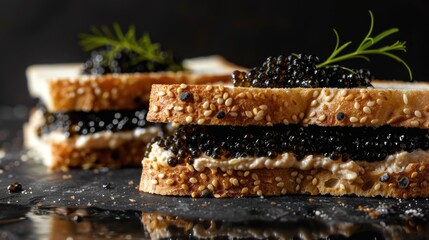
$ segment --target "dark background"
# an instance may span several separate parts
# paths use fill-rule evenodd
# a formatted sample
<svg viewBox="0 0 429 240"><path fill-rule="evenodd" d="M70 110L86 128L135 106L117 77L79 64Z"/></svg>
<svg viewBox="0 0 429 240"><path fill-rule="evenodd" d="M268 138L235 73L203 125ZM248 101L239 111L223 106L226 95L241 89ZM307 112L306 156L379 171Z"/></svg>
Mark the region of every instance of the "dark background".
<svg viewBox="0 0 429 240"><path fill-rule="evenodd" d="M368 10L372 10L375 16L375 34L392 27L398 27L400 32L392 36L385 43L390 44L397 40L407 41L408 52L399 55L411 65L416 80L429 80L426 74L426 69L429 64L429 11L424 0L410 1L367 0L351 1L232 1L225 0L211 1L190 0L180 1L159 0L155 1L129 0L117 1L97 0L15 0L0 2L0 105L15 106L15 105L28 106L35 102L29 97L26 86L25 69L32 64L70 62L83 62L89 54L82 51L78 43L78 33L88 32L90 26L110 25L116 21L126 28L131 24L135 25L139 33L149 32L153 41L160 42L163 48L173 50L178 57L186 58L214 54L219 54L237 64L248 67L259 65L267 56L294 53L312 53L324 60L334 48L335 40L332 28L337 29L343 42L353 40L356 44L366 35L369 25L369 17ZM374 57L369 65L361 60L348 61L348 66L360 66L370 67L375 76L382 79L408 79L407 71L401 64L384 57Z"/></svg>

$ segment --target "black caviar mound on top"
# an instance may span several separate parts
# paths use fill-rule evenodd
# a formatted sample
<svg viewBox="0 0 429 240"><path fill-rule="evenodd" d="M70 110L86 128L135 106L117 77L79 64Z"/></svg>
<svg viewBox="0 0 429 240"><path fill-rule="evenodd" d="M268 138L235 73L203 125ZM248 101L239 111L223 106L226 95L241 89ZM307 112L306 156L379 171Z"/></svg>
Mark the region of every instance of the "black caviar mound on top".
<svg viewBox="0 0 429 240"><path fill-rule="evenodd" d="M92 51L90 57L83 65L83 74L96 75L100 75L112 73L125 73L148 72L173 71L183 70L179 60L175 58L172 54L166 52L162 52L159 61L143 60L139 58L138 54L130 51L122 51L113 56L112 61L108 56L110 49L100 49Z"/></svg>
<svg viewBox="0 0 429 240"><path fill-rule="evenodd" d="M261 67L252 68L246 72L236 71L232 72L232 79L234 86L239 87L277 88L286 88L301 87L305 88L328 87L345 88L368 87L372 86L370 82L373 77L369 70L361 69L349 71L337 65L317 68L317 66L320 62L318 56L298 54L287 56L281 55L277 57L268 57Z"/></svg>
<svg viewBox="0 0 429 240"><path fill-rule="evenodd" d="M181 162L192 162L192 159L205 155L218 159L223 158L237 158L250 156L275 158L280 154L286 152L293 152L299 160L309 154L321 154L334 160L362 160L371 162L384 160L389 155L404 150L409 152L418 149L429 150L429 133L427 129L392 127L387 125L379 127L324 127L313 125L305 127L298 125L277 125L270 127L249 126L245 127L235 126L211 126L183 125L171 136L163 138L154 138L151 142L156 142L166 150L172 151L178 158L167 159L171 167Z"/></svg>
<svg viewBox="0 0 429 240"><path fill-rule="evenodd" d="M143 108L136 110L104 110L96 112L71 111L65 112L57 112L53 113L48 111L42 104L38 107L43 113L45 124L41 126L38 132L40 135L49 133L58 130L70 137L76 135L85 135L103 131L109 131L114 132L130 130L145 127L149 125L155 125L152 123L148 123L146 120L147 109Z"/></svg>

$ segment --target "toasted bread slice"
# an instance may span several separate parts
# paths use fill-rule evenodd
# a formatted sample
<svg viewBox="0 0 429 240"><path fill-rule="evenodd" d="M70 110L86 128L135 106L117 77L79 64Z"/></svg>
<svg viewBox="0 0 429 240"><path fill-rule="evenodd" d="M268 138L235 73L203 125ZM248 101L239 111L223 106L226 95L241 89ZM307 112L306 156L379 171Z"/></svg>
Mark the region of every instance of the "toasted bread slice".
<svg viewBox="0 0 429 240"><path fill-rule="evenodd" d="M99 76L81 75L81 64L58 64L36 65L28 67L27 72L28 85L31 96L42 100L47 107L49 111L68 111L72 110L91 111L97 111L107 109L133 109L147 104L148 102L151 85L155 83L174 84L182 83L195 84L224 83L230 83L230 73L236 69L243 69L219 56L208 56L185 60L184 65L189 71L171 72L137 73L121 74L108 74Z"/></svg>
<svg viewBox="0 0 429 240"><path fill-rule="evenodd" d="M205 86L180 84L166 85L153 84L150 99L150 107L147 119L154 122L172 122L182 124L229 125L246 126L250 125L269 126L276 124L293 124L327 126L374 126L389 125L397 127L408 127L429 128L429 84L425 83L380 82L375 82L375 88L355 88L349 89L327 88L292 88L288 89L228 87L221 85Z"/></svg>
<svg viewBox="0 0 429 240"><path fill-rule="evenodd" d="M404 151L388 156L386 160L377 162L332 160L322 155L306 155L302 160L297 160L293 152L285 152L275 159L267 157L248 157L224 159L213 159L205 155L195 159L192 164L183 163L173 167L168 165L168 157L175 156L170 150L166 150L160 147L155 142L148 156L143 159L143 170L139 189L146 192L164 195L174 195L198 197L213 196L217 198L255 196L272 196L290 194L328 194L337 196L348 195L353 195L369 197L379 196L401 198L429 196L428 180L429 174L429 151L415 150L409 153ZM257 162L263 163L257 166Z"/></svg>

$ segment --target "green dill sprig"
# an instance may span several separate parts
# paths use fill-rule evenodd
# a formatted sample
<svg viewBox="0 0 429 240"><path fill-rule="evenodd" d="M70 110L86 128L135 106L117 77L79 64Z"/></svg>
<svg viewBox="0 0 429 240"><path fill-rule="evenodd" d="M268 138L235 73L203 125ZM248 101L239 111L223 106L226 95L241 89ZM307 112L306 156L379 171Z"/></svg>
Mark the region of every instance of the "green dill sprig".
<svg viewBox="0 0 429 240"><path fill-rule="evenodd" d="M169 64L171 70L180 70L181 66L173 61L171 53L161 51L160 43L153 43L148 33L144 33L141 37L137 38L134 24L129 27L125 34L118 23L113 23L113 32L108 26L104 25L99 28L93 26L89 29L91 33L84 33L80 34L80 44L85 52L100 48L109 47L107 56L109 61L113 60L117 54L125 50L131 52L137 53L137 58L133 59L132 64L136 64L142 61L149 61L167 64Z"/></svg>
<svg viewBox="0 0 429 240"><path fill-rule="evenodd" d="M348 41L340 46L340 41L338 32L333 28L336 38L336 43L335 48L331 55L323 62L317 65L318 68L325 67L338 62L345 60L356 58L360 58L370 62L368 55L383 55L391 58L403 64L408 71L411 81L412 79L412 72L408 64L401 58L393 53L391 51L401 51L406 52L406 41L396 41L395 43L378 48L372 48L375 44L379 42L385 38L399 31L400 30L396 28L392 28L385 31L381 33L374 37L371 36L372 34L374 23L374 17L371 11L369 11L370 17L371 19L369 31L365 37L354 52L346 53L348 54L339 55L342 51L348 47L353 41Z"/></svg>

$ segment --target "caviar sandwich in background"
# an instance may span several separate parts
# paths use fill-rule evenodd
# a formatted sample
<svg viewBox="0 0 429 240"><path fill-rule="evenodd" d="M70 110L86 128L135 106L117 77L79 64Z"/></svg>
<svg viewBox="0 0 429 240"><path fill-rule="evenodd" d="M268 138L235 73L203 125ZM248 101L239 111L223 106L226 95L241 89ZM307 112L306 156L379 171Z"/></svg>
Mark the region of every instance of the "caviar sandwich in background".
<svg viewBox="0 0 429 240"><path fill-rule="evenodd" d="M177 60L170 51L163 50L159 44L152 41L147 33L138 38L133 25L125 32L115 23L112 30L105 26L91 29L91 34L81 34L81 44L84 50L89 51L89 58L84 63L35 65L27 69L28 84L31 95L40 99L40 103L32 111L29 122L25 127L25 145L30 152L40 157L51 170L66 170L70 168L87 168L108 167L115 168L133 166L140 166L146 144L152 137L164 135L167 130L163 124L147 123L146 118L150 88L153 83L204 84L229 81L231 71L237 67L219 56L210 56L191 59Z"/></svg>
<svg viewBox="0 0 429 240"><path fill-rule="evenodd" d="M377 196L401 198L429 196L427 179L429 175L429 114L429 85L424 83L375 81L369 70L348 68L340 64L344 59L357 58L367 59L376 54L392 58L404 66L412 77L411 70L405 61L396 55L396 51L405 51L405 42L398 41L390 45L381 44L386 38L398 31L394 28L373 36L372 32L374 21L371 11L371 23L369 32L355 50L345 53L351 42L340 45L336 31L337 43L332 54L323 62L313 55L293 54L286 56L270 57L260 66L244 71L237 70L232 73L233 88L220 85L208 86L186 85L153 85L147 120L153 122L174 122L179 126L171 136L154 138L145 155L140 186L141 191L165 195L189 195L193 197L217 197L268 196L290 194L310 194L353 195L369 197ZM183 99L182 95L191 96L191 100ZM190 108L192 112L180 111Z"/></svg>

